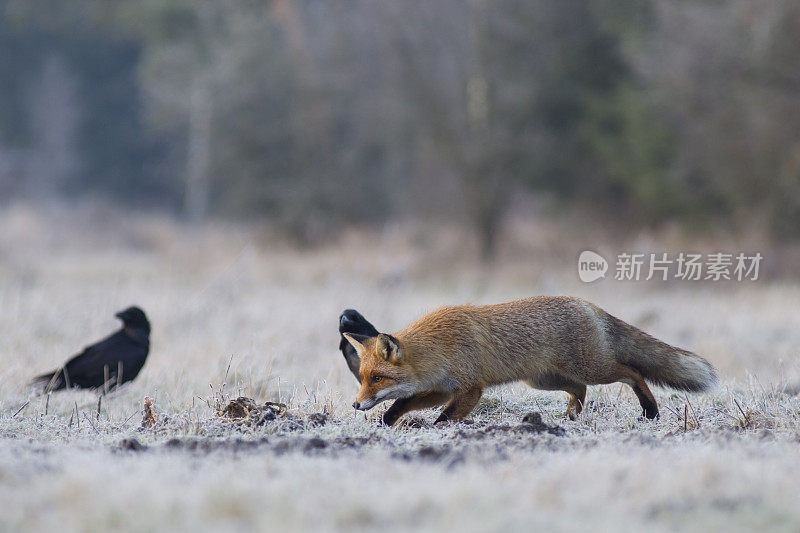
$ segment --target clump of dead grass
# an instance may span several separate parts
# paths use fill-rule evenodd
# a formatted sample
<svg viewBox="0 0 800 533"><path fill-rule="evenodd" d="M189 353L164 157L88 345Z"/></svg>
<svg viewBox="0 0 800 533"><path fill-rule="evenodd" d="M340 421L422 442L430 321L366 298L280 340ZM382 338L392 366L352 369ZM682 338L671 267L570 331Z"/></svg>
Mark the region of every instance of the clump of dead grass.
<svg viewBox="0 0 800 533"><path fill-rule="evenodd" d="M245 397L238 397L223 407L218 407L216 413L218 417L229 419L241 423L251 426L259 426L269 421L294 417L288 413L286 404L268 401L262 404L257 404L253 399Z"/></svg>
<svg viewBox="0 0 800 533"><path fill-rule="evenodd" d="M158 421L157 413L152 398L146 396L143 401L143 416L141 424L141 427L146 429L154 427Z"/></svg>

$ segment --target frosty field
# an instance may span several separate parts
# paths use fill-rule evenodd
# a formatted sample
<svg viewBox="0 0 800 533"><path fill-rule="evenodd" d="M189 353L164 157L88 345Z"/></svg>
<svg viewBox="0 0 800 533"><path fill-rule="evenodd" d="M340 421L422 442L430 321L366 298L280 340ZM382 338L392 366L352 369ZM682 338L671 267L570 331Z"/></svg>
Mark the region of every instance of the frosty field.
<svg viewBox="0 0 800 533"><path fill-rule="evenodd" d="M800 287L795 283L761 282L723 285L682 283L640 284L605 280L587 286L576 279L573 256L548 258L546 241L532 240L530 254L509 255L489 268L463 261L457 235L421 237L391 228L375 234L347 233L337 244L302 252L253 230L234 226L188 229L158 217L132 216L119 220L107 212L84 217L57 211L46 216L24 208L0 210L0 530L38 531L52 527L65 531L182 529L202 531L371 530L593 530L606 531L739 530L798 531L800 521ZM587 408L575 423L565 419L566 393L534 391L518 383L487 392L469 422L433 428L434 411L420 411L394 429L377 425L385 406L355 414L351 405L358 387L338 351L337 317L343 308L355 307L382 330L396 331L423 313L444 304L497 302L537 294L570 294L583 297L660 338L703 355L718 367L723 385L713 394L691 395L655 388L663 416L654 422L639 419L639 406L628 386L589 387ZM25 383L118 327L113 313L132 303L145 308L153 325L150 356L138 379L101 399L94 392L74 391L38 396ZM239 396L286 403L289 416L256 424L218 417L216 408ZM142 428L143 398L153 399L158 421L153 428Z"/></svg>

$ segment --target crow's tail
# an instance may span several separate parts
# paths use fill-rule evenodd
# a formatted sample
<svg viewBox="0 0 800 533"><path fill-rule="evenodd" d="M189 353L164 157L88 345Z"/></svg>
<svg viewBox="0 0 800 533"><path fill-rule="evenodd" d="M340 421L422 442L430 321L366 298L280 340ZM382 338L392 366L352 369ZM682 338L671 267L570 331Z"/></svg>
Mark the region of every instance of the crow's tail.
<svg viewBox="0 0 800 533"><path fill-rule="evenodd" d="M63 368L37 376L32 379L30 385L37 388L41 389L44 393L65 388L66 384L65 384Z"/></svg>

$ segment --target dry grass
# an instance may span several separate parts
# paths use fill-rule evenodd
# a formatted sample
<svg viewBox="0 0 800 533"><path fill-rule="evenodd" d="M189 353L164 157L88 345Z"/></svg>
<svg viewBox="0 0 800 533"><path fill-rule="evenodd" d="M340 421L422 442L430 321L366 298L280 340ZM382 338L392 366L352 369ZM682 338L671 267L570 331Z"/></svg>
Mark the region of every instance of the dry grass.
<svg viewBox="0 0 800 533"><path fill-rule="evenodd" d="M530 528L623 530L796 529L800 526L800 359L800 287L795 284L708 285L578 284L564 248L545 255L511 255L490 269L464 262L458 232L417 237L401 229L345 236L340 246L302 253L242 227L185 228L158 217L131 216L98 225L98 212L83 216L57 211L44 215L19 207L0 211L0 434L0 529L145 530L173 528L205 530L300 529L330 530L401 529L482 531ZM580 295L669 342L703 353L720 368L724 384L715 394L692 396L657 390L663 416L655 422L639 420L635 397L625 386L592 387L586 412L575 423L562 419L566 395L512 385L488 392L473 415L473 423L432 429L433 412L422 412L396 429L377 426L382 407L364 415L349 408L357 387L337 350L336 319L341 308L356 307L383 329L398 329L420 314L445 303L492 302L540 293ZM23 385L33 374L50 368L116 326L112 312L133 303L143 306L154 324L152 353L139 379L99 403L94 393L77 391L38 397ZM288 416L251 422L217 417L219 408L236 396L286 403ZM520 421L529 412L540 412L544 423L564 431L541 431ZM152 398L156 423L143 429L143 398ZM543 236L529 248L543 250L549 241Z"/></svg>

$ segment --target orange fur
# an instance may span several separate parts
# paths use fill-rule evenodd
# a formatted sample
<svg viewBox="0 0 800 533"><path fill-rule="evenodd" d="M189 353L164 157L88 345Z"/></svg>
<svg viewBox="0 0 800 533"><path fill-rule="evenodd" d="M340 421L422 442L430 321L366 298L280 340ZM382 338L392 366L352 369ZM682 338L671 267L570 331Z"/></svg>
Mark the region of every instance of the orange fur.
<svg viewBox="0 0 800 533"><path fill-rule="evenodd" d="M621 381L633 387L647 417L652 418L658 414L656 401L644 380L676 388L695 391L711 388L717 381L715 370L705 359L657 340L584 300L570 297L535 297L496 305L475 306L469 305L443 307L425 316L393 335L381 334L375 338L344 334L359 354L361 385L354 406L366 410L387 399L399 400L387 413L386 422L393 423L406 411L448 403L438 421L461 419L472 410L486 387L521 380L536 388L567 391L571 396L567 415L574 419L582 409L587 385L605 384Z"/></svg>

